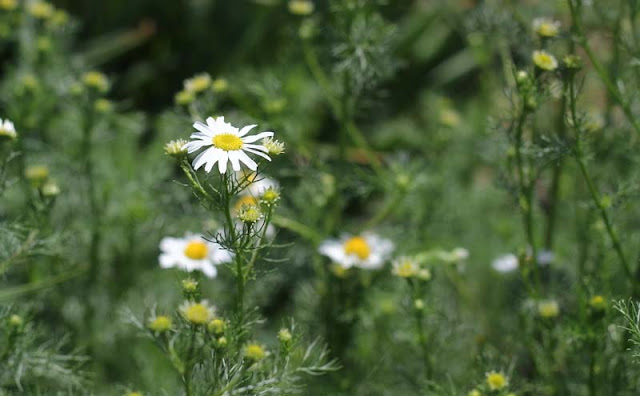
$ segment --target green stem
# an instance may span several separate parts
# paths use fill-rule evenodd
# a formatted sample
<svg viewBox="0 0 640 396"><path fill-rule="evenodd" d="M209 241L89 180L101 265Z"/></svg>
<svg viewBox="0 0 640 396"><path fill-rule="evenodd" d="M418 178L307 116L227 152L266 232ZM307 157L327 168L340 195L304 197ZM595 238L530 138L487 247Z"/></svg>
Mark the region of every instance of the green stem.
<svg viewBox="0 0 640 396"><path fill-rule="evenodd" d="M527 110L523 108L516 122L515 133L515 155L518 178L518 203L521 210L526 240L531 250L532 260L531 264L535 278L536 286L533 290L536 295L541 291L541 283L538 265L537 264L537 251L535 242L533 218L533 205L532 201L533 195L533 183L536 181L525 175L524 162L522 155L522 150L524 127L524 123L527 117Z"/></svg>
<svg viewBox="0 0 640 396"><path fill-rule="evenodd" d="M636 289L631 269L623 250L617 235L615 232L606 208L598 191L587 169L582 148L581 133L579 129L579 122L577 114L574 82L572 78L569 81L570 107L572 122L576 130L576 145L575 158L581 173L587 185L591 198L599 213L601 218L605 225L606 230L622 267L633 290Z"/></svg>
<svg viewBox="0 0 640 396"><path fill-rule="evenodd" d="M242 263L242 251L238 248L235 252L236 275L237 293L237 310L239 324L240 322L241 324L244 310L244 290L245 278ZM223 175L223 180L225 191L225 195L224 200L226 204L224 212L230 235L231 240L235 244L237 244L237 236L234 223L231 214L229 187L230 184L228 172Z"/></svg>
<svg viewBox="0 0 640 396"><path fill-rule="evenodd" d="M569 5L570 11L578 41L585 51L596 72L606 87L609 93L621 108L627 119L638 134L640 134L640 124L633 115L629 103L625 101L621 93L614 82L611 79L603 66L596 57L584 33L581 17L579 13L578 6L574 4L574 0L567 0Z"/></svg>

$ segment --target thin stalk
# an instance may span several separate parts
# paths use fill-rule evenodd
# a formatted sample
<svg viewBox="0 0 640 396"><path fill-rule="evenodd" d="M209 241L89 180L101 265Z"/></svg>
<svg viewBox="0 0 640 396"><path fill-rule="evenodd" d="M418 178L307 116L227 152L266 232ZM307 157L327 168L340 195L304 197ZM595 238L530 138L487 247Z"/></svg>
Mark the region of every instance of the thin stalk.
<svg viewBox="0 0 640 396"><path fill-rule="evenodd" d="M235 253L236 275L238 320L241 324L244 310L244 285L245 281L244 272L242 264L242 255L240 249L236 249ZM229 230L231 240L235 245L237 242L237 236L234 223L231 214L230 200L228 187L230 183L228 173L225 173L223 177L223 182L225 186L225 195L224 199L226 204L224 212Z"/></svg>
<svg viewBox="0 0 640 396"><path fill-rule="evenodd" d="M621 108L628 121L639 135L640 133L640 124L633 115L629 103L625 101L621 93L614 82L612 81L604 67L596 57L585 35L580 14L578 8L574 2L574 0L567 0L578 41L585 51L597 74L604 84L609 93Z"/></svg>
<svg viewBox="0 0 640 396"><path fill-rule="evenodd" d="M533 289L535 294L539 293L541 289L541 283L538 265L537 264L537 251L535 241L533 217L533 205L532 201L533 195L533 180L525 174L524 165L524 161L522 157L522 148L524 128L524 123L527 117L527 111L523 107L516 122L515 133L515 154L516 166L518 177L518 201L521 211L526 240L531 250L533 271L536 284L536 288Z"/></svg>
<svg viewBox="0 0 640 396"><path fill-rule="evenodd" d="M598 191L587 169L582 148L581 133L579 126L576 107L576 100L574 82L571 78L569 82L570 98L570 108L573 124L576 129L576 147L575 158L581 173L587 185L591 198L599 213L601 218L605 225L606 230L622 267L634 291L636 289L630 265L625 255L618 237L614 230L606 208Z"/></svg>

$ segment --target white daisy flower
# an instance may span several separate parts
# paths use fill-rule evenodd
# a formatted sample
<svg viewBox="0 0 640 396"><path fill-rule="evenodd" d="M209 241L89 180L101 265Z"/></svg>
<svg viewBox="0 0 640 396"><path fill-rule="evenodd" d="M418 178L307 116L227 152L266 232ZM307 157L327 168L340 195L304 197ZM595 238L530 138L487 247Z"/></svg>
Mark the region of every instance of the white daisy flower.
<svg viewBox="0 0 640 396"><path fill-rule="evenodd" d="M159 257L159 263L162 268L170 268L175 267L190 272L196 270L203 272L208 278L214 278L217 274L216 265L227 262L232 261L232 253L222 248L219 244L207 241L203 239L198 235L189 233L183 238L166 237L161 240L160 245L161 253Z"/></svg>
<svg viewBox="0 0 640 396"><path fill-rule="evenodd" d="M492 261L492 265L493 269L497 271L502 273L506 273L514 271L519 267L519 261L517 257L513 254L507 254L499 257Z"/></svg>
<svg viewBox="0 0 640 396"><path fill-rule="evenodd" d="M213 167L217 162L220 174L226 173L228 161L230 162L234 171L241 171L241 162L252 171L257 171L257 163L248 156L246 152L260 156L270 161L267 148L262 145L253 143L261 139L272 137L275 133L268 131L245 137L257 125L249 125L239 129L224 121L224 117L208 117L205 124L198 121L192 126L199 131L190 136L192 140L184 146L188 153L192 153L204 147L208 147L195 158L192 164L194 169L197 170L204 165L207 173L211 171Z"/></svg>
<svg viewBox="0 0 640 396"><path fill-rule="evenodd" d="M365 269L377 269L381 268L392 252L394 248L393 243L389 240L380 237L374 234L364 234L361 236L353 236L345 235L340 239L333 239L325 240L318 248L319 253L328 257L343 268L359 267Z"/></svg>
<svg viewBox="0 0 640 396"><path fill-rule="evenodd" d="M6 137L12 140L17 138L17 134L14 125L10 120L6 119L3 121L0 117L0 137Z"/></svg>

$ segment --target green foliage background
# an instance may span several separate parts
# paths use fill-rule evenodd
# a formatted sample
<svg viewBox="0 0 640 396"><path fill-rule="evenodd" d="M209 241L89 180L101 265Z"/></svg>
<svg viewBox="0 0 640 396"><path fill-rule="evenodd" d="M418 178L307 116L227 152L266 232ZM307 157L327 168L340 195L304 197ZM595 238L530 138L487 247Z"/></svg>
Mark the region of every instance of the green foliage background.
<svg viewBox="0 0 640 396"><path fill-rule="evenodd" d="M636 26L640 6L635 0L597 1L400 1L368 0L317 1L310 16L295 15L283 0L100 1L60 0L53 3L72 17L57 28L22 11L0 13L0 116L14 121L20 138L3 148L0 213L0 394L182 394L184 378L176 373L174 362L143 334L151 312L172 314L183 300L180 283L186 274L158 268L159 240L191 231L208 235L224 224L224 217L197 200L178 164L163 152L167 140L190 137L192 121L223 114L235 125L257 124L285 143L287 152L260 169L280 182L282 197L273 219L278 234L247 285L247 305L257 307L253 338L275 353L278 330L294 321L301 341L323 340L342 368L317 376L296 374L262 394L363 395L464 395L476 388L485 395L632 395L638 393L638 257L637 95L640 36ZM390 263L379 271L350 270L344 277L316 250L323 239L371 230L395 242L395 254L418 256L433 278L425 284L392 276ZM222 267L216 279L199 278L202 295L230 316L236 300L233 271ZM184 80L202 72L227 82L225 89L208 90L186 105L175 102ZM60 191L52 196L23 173L32 165L45 165ZM537 37L530 24L541 15L559 20L561 32L552 41ZM551 51L561 65L548 73L535 67L530 54L541 47ZM504 274L491 269L493 259L508 252L518 255L521 271ZM109 79L109 93L91 87L84 73L100 69ZM509 378L509 388L491 390L485 378L493 370ZM194 374L196 394L236 394L204 391L210 380L203 368ZM553 251L554 261L538 268L530 243L538 251ZM544 318L538 305L547 300L558 303L559 314ZM562 58L577 53L583 61L580 70L571 69ZM469 250L468 260L449 259L447 254L459 246ZM595 295L604 298L604 309L593 306ZM200 176L212 185L220 175Z"/></svg>

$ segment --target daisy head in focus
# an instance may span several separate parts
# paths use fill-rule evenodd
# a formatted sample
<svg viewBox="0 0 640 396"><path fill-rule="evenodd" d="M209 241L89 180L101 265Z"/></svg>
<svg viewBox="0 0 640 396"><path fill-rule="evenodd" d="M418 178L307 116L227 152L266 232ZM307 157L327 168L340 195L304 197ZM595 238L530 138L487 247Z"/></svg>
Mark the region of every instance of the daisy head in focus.
<svg viewBox="0 0 640 396"><path fill-rule="evenodd" d="M232 253L226 250L216 243L205 240L199 235L188 233L184 238L166 237L161 240L160 245L161 253L159 257L159 263L162 268L178 268L190 272L195 270L203 272L205 276L212 278L216 277L217 273L216 265L232 261Z"/></svg>
<svg viewBox="0 0 640 396"><path fill-rule="evenodd" d="M225 174L230 161L233 171L241 171L241 163L251 170L256 172L258 165L248 154L256 155L270 161L269 149L262 144L254 144L259 140L272 137L275 133L268 131L252 135L247 135L256 125L245 126L240 129L224 121L224 117L208 117L205 123L197 121L192 126L199 131L190 136L191 140L183 147L189 154L204 148L206 149L196 156L192 164L195 171L203 166L207 174L211 171L216 163L220 174Z"/></svg>
<svg viewBox="0 0 640 396"><path fill-rule="evenodd" d="M335 263L345 269L356 267L366 269L380 269L389 258L394 248L393 242L371 233L366 233L361 235L344 235L339 239L331 239L323 241L318 249L319 253L330 258Z"/></svg>

